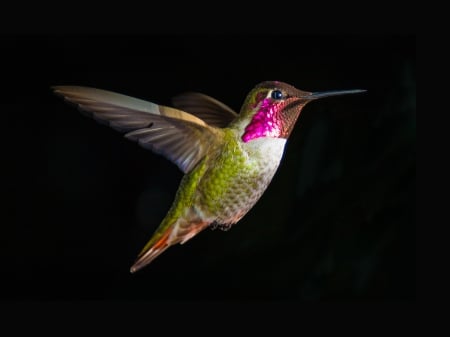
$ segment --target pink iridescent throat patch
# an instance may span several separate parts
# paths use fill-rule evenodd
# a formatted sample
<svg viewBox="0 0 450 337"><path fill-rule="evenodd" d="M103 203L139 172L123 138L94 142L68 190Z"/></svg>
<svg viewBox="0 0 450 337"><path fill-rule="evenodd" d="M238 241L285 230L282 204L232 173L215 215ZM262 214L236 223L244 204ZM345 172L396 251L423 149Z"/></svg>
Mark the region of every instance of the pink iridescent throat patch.
<svg viewBox="0 0 450 337"><path fill-rule="evenodd" d="M281 107L281 103L276 103L269 98L265 98L262 102L259 109L252 119L249 125L245 129L242 139L245 142L261 137L273 137L275 138L281 136L281 124L278 118L278 112Z"/></svg>

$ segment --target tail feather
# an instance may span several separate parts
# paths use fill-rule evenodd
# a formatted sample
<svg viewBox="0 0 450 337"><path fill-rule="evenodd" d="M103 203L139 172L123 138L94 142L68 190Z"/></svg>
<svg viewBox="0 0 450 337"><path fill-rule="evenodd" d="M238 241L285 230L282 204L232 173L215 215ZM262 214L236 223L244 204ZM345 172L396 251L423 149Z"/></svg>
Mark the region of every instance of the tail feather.
<svg viewBox="0 0 450 337"><path fill-rule="evenodd" d="M169 227L155 242L153 237L143 249L135 262L130 269L130 273L134 273L152 262L157 257L172 245L179 243L183 244L208 226L210 222L202 222L186 223L183 225L177 224Z"/></svg>
<svg viewBox="0 0 450 337"><path fill-rule="evenodd" d="M146 245L139 255L137 259L130 269L130 272L133 273L141 269L150 263L158 256L166 250L171 245L168 240L172 231L171 229L168 229L159 240L147 247L149 245Z"/></svg>

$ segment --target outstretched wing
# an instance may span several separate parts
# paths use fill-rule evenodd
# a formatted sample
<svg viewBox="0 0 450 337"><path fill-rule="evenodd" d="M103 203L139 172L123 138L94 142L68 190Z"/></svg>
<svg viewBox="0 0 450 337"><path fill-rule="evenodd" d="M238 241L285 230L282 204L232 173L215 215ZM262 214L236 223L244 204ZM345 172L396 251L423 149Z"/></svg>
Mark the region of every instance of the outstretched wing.
<svg viewBox="0 0 450 337"><path fill-rule="evenodd" d="M100 122L104 123L121 132L127 132L124 137L138 142L143 147L163 155L172 161L185 173L189 173L204 156L208 147L214 144L216 140L215 135L219 130L209 126L202 120L183 111L108 91L86 87L74 86L54 86L52 88L56 94L63 96L65 100L77 105L81 111L85 111L92 117Z"/></svg>
<svg viewBox="0 0 450 337"><path fill-rule="evenodd" d="M222 128L227 126L231 121L235 119L238 115L235 111L223 103L211 97L204 94L193 92L187 92L174 97L172 100L174 106L180 109L196 116L201 119L209 125Z"/></svg>

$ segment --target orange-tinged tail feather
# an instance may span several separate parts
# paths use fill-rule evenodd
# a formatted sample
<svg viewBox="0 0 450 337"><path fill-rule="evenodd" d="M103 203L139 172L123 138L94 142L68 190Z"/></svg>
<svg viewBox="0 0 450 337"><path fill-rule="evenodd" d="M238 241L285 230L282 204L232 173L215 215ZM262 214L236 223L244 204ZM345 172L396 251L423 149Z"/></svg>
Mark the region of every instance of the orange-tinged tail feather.
<svg viewBox="0 0 450 337"><path fill-rule="evenodd" d="M133 273L141 269L153 261L157 257L172 245L179 243L183 244L199 233L209 225L209 222L199 221L198 222L184 223L184 225L179 223L166 229L164 233L159 238L153 237L146 245L138 256L138 258L130 269L130 272Z"/></svg>
<svg viewBox="0 0 450 337"><path fill-rule="evenodd" d="M168 248L170 247L169 240L168 242L172 230L167 230L158 241L157 240L154 244L146 245L139 255L137 259L133 265L130 269L130 272L133 273L141 269L150 263L158 256L162 253Z"/></svg>

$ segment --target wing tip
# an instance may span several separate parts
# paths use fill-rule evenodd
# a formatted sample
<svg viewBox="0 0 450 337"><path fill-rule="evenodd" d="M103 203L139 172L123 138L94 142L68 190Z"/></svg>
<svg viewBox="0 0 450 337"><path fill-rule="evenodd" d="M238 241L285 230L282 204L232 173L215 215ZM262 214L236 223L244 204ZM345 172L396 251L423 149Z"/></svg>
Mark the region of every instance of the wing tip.
<svg viewBox="0 0 450 337"><path fill-rule="evenodd" d="M53 85L49 87L53 92L54 94L65 97L69 94L71 94L71 88L72 90L76 87L72 86L66 85Z"/></svg>
<svg viewBox="0 0 450 337"><path fill-rule="evenodd" d="M63 86L56 85L52 85L51 87L50 85L50 89L55 93L58 93L62 88Z"/></svg>
<svg viewBox="0 0 450 337"><path fill-rule="evenodd" d="M53 90L62 90L66 88L73 87L69 85L52 85L49 87Z"/></svg>

